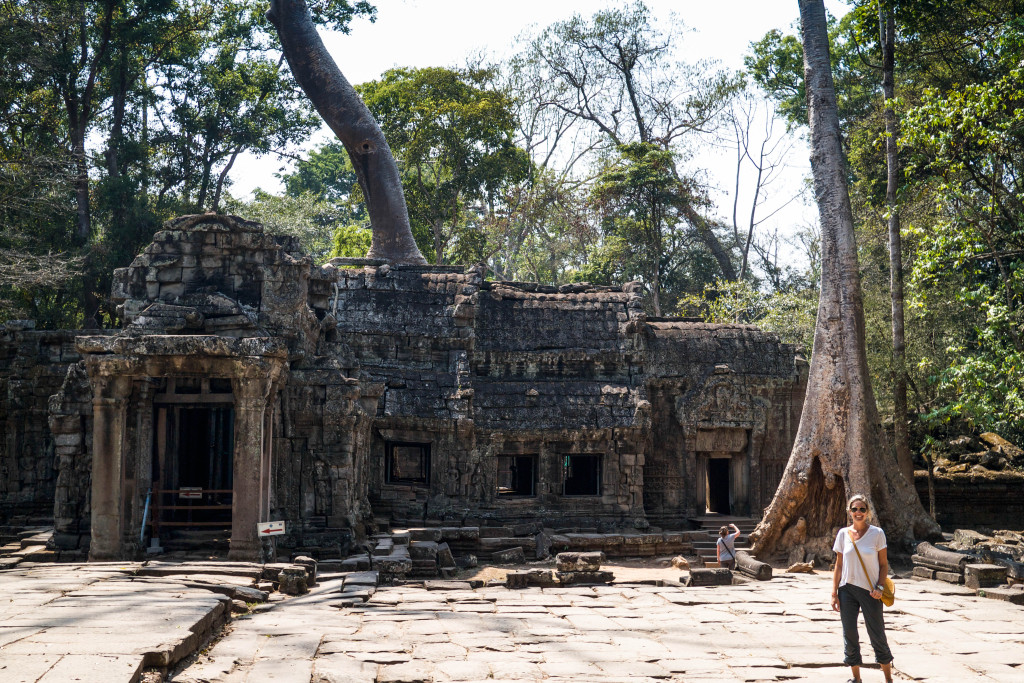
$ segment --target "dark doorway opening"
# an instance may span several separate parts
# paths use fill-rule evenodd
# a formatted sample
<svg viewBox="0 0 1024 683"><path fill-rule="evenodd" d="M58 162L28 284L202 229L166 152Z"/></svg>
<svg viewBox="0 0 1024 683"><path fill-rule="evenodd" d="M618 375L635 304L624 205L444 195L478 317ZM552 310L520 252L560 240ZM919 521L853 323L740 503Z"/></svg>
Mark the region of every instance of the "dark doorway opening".
<svg viewBox="0 0 1024 683"><path fill-rule="evenodd" d="M390 442L386 443L385 461L385 482L389 484L407 484L425 486L429 484L430 470L430 444L403 443Z"/></svg>
<svg viewBox="0 0 1024 683"><path fill-rule="evenodd" d="M715 513L730 515L730 458L712 458L707 461L707 511Z"/></svg>
<svg viewBox="0 0 1024 683"><path fill-rule="evenodd" d="M563 460L563 496L595 496L601 494L601 455L564 455Z"/></svg>
<svg viewBox="0 0 1024 683"><path fill-rule="evenodd" d="M171 405L158 407L158 422L162 424L157 443L159 476L154 480L154 526L175 530L194 528L229 529L232 521L234 409L232 405Z"/></svg>
<svg viewBox="0 0 1024 683"><path fill-rule="evenodd" d="M497 456L497 492L499 496L513 496L526 497L535 496L536 478L536 469L537 455L516 455L512 456Z"/></svg>

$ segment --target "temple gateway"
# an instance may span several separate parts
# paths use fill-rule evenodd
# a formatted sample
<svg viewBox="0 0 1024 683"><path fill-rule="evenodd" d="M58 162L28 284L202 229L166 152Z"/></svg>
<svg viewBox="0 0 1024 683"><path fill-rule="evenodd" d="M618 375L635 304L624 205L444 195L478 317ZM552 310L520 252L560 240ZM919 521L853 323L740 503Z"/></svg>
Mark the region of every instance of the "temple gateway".
<svg viewBox="0 0 1024 683"><path fill-rule="evenodd" d="M170 220L129 267L115 270L113 291L124 329L99 333L33 330L30 324L9 323L0 337L0 516L28 510L53 517L57 547L86 552L92 560L128 558L187 533L222 530L232 559L259 560L280 547L335 557L376 523L538 523L560 528L595 529L689 528L691 519L706 512L759 516L778 484L797 430L806 378L806 363L796 348L752 326L711 324L645 316L639 286L544 285L485 280L479 267L394 265L367 259L336 259L318 268L292 238L267 234L260 225L234 217L208 214ZM284 521L285 535L261 539L258 523Z"/></svg>

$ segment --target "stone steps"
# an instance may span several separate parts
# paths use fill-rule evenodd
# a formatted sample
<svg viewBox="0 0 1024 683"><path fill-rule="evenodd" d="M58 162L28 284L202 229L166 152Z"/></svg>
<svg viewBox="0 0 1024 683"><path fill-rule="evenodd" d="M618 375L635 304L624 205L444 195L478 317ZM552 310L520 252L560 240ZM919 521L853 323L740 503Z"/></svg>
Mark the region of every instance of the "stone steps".
<svg viewBox="0 0 1024 683"><path fill-rule="evenodd" d="M718 568L719 564L717 560L717 543L720 528L729 524L735 524L740 530L740 534L736 540L735 546L737 550L750 550L749 535L756 527L760 520L744 517L737 517L714 514L709 514L692 520L699 527L699 531L706 534L706 538L693 542L693 552L698 555L700 564L707 568Z"/></svg>

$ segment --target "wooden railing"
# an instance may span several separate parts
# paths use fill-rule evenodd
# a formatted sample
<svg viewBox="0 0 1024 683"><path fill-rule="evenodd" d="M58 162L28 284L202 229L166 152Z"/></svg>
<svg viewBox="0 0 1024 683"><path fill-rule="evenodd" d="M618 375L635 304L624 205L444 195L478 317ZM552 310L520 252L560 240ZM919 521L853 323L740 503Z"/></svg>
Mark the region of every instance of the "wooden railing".
<svg viewBox="0 0 1024 683"><path fill-rule="evenodd" d="M160 527L191 528L230 528L233 493L232 489L203 489L193 488L171 489L159 489L155 483L153 489L153 507L150 524L154 538L158 537ZM192 512L217 512L215 511L227 512L226 519L214 521L209 520L210 515L200 515L207 519L193 520ZM173 517L180 511L188 512L187 519L162 519L169 511ZM164 504L165 496L171 496L173 503Z"/></svg>

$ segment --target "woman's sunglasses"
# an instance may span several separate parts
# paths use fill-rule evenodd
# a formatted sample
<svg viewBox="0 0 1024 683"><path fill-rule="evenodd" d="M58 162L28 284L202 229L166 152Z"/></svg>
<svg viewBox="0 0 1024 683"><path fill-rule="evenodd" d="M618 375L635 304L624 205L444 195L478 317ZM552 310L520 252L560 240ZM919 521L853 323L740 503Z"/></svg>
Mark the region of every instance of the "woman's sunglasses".
<svg viewBox="0 0 1024 683"><path fill-rule="evenodd" d="M852 512L865 513L868 511L866 507L851 507L850 510Z"/></svg>

